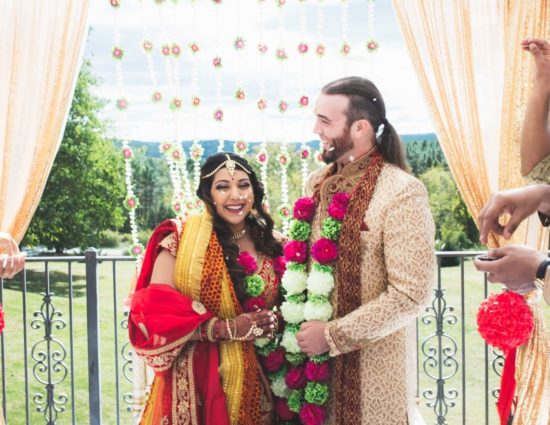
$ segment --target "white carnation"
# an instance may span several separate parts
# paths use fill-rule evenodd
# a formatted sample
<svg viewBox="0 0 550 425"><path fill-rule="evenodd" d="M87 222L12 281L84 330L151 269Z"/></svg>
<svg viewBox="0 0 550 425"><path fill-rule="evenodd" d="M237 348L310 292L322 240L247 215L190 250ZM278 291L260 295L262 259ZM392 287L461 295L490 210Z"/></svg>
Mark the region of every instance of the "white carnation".
<svg viewBox="0 0 550 425"><path fill-rule="evenodd" d="M268 338L259 338L254 341L254 345L260 348L261 348L267 345L270 341L270 339Z"/></svg>
<svg viewBox="0 0 550 425"><path fill-rule="evenodd" d="M301 351L298 345L295 334L294 332L287 330L286 329L282 337L281 344L286 350L287 352L292 353L298 353Z"/></svg>
<svg viewBox="0 0 550 425"><path fill-rule="evenodd" d="M307 287L308 291L312 294L319 295L328 296L332 290L334 286L334 276L330 273L324 272L313 269L310 273L307 279Z"/></svg>
<svg viewBox="0 0 550 425"><path fill-rule="evenodd" d="M300 294L306 289L306 284L307 274L302 271L298 271L287 269L284 274L281 280L281 283L283 287L287 292L288 295Z"/></svg>
<svg viewBox="0 0 550 425"><path fill-rule="evenodd" d="M281 398L288 398L289 393L289 389L286 384L284 376L276 378L272 381L271 386L274 395Z"/></svg>
<svg viewBox="0 0 550 425"><path fill-rule="evenodd" d="M286 301L282 303L280 308L283 316L286 322L291 323L300 323L304 321L304 303L297 303Z"/></svg>
<svg viewBox="0 0 550 425"><path fill-rule="evenodd" d="M332 315L333 309L330 303L326 302L316 302L306 301L304 308L304 316L307 321L312 320L329 321Z"/></svg>

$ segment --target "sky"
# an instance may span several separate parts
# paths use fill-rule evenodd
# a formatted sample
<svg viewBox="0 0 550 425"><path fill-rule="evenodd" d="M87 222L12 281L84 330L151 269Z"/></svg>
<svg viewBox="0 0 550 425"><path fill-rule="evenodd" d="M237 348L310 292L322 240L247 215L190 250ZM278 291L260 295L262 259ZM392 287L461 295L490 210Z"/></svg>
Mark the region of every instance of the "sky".
<svg viewBox="0 0 550 425"><path fill-rule="evenodd" d="M370 79L378 86L385 100L388 118L401 134L433 133L433 127L390 0L287 0L282 8L277 6L277 0L223 0L218 4L211 0L167 0L159 6L154 0L118 0L120 8L113 8L107 0L93 0L90 16L90 30L84 54L91 62L100 83L93 91L109 101L102 114L109 123L110 135L131 140L154 141L218 139L256 141L299 141L317 139L312 132L314 103L320 89L325 83L345 75L359 75ZM179 46L179 56L161 54L162 44ZM122 60L114 60L111 53L116 45L125 51ZM366 44L372 38L380 45L374 54L367 51ZM345 40L350 45L350 53L345 57L339 52ZM276 50L283 48L288 60L276 60ZM142 47L144 39L150 41L153 47L149 54ZM170 109L170 102L177 97L181 102L180 108ZM298 52L299 43L307 43L308 51L304 55ZM122 111L115 107L118 99L124 99L127 105ZM267 100L267 109L260 111L257 105L260 99ZM325 54L321 57L316 54L318 44L325 45ZM154 91L161 92L161 102L151 101ZM222 68L214 68L214 57L221 57ZM285 113L278 112L280 100L288 105ZM218 109L224 113L221 122L213 117ZM189 47L193 42L200 48L194 55ZM201 99L198 107L192 105L193 95ZM243 43L241 50L234 47L239 36ZM239 100L235 96L240 88L245 99ZM262 43L268 49L263 55L258 48ZM308 105L299 106L300 99Z"/></svg>

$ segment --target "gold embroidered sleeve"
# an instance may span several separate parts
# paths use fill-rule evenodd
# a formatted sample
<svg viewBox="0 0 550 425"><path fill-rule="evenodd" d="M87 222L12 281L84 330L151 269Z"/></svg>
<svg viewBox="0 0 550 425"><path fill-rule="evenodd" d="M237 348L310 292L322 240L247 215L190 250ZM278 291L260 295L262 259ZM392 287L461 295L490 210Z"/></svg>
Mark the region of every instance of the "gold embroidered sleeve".
<svg viewBox="0 0 550 425"><path fill-rule="evenodd" d="M378 296L347 315L328 323L324 334L331 348L330 352L332 356L356 350L373 341L391 334L413 321L425 306L430 298L431 289L435 280L435 269L436 265L434 247L435 228L429 206L427 193L423 185L416 179L408 184L390 201L381 218L383 225L383 259L386 272L378 277L384 280L385 290ZM363 270L362 286L370 279L376 279L375 275L365 275Z"/></svg>
<svg viewBox="0 0 550 425"><path fill-rule="evenodd" d="M550 155L545 156L539 163L535 165L531 171L526 177L530 180L537 183L543 183L550 184Z"/></svg>
<svg viewBox="0 0 550 425"><path fill-rule="evenodd" d="M168 370L172 365L174 361L181 351L182 348L191 337L192 333L163 346L153 349L147 350L134 348L137 355L141 358L156 372L160 372Z"/></svg>
<svg viewBox="0 0 550 425"><path fill-rule="evenodd" d="M543 288L542 287L544 299L549 306L550 304L550 267L546 269L546 271Z"/></svg>
<svg viewBox="0 0 550 425"><path fill-rule="evenodd" d="M177 236L175 232L172 232L162 240L159 244L162 248L167 249L175 258L177 254L178 245Z"/></svg>

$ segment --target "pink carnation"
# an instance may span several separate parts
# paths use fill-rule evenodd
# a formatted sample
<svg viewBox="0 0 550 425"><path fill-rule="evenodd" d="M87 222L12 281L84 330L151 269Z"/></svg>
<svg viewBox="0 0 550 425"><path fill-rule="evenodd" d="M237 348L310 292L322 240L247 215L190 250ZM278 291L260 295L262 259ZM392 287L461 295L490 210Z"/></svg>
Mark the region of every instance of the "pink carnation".
<svg viewBox="0 0 550 425"><path fill-rule="evenodd" d="M309 381L322 382L328 380L330 374L330 370L328 362L317 363L312 361L308 361L305 366L304 371L305 376Z"/></svg>
<svg viewBox="0 0 550 425"><path fill-rule="evenodd" d="M312 246L311 250L311 254L314 260L315 260L321 264L325 264L330 263L336 260L338 256L338 251L337 244L333 241L327 238L321 238Z"/></svg>
<svg viewBox="0 0 550 425"><path fill-rule="evenodd" d="M287 399L282 398L278 398L276 401L276 409L278 417L282 419L282 420L289 421L293 419L295 415L295 413L290 410L288 406Z"/></svg>
<svg viewBox="0 0 550 425"><path fill-rule="evenodd" d="M307 258L307 244L302 241L291 241L284 245L284 253L286 260L298 263L302 263L306 262Z"/></svg>
<svg viewBox="0 0 550 425"><path fill-rule="evenodd" d="M333 218L340 221L343 219L347 211L350 199L350 195L346 193L342 192L337 192L339 193L334 194L332 198L331 202L327 210L328 214Z"/></svg>
<svg viewBox="0 0 550 425"><path fill-rule="evenodd" d="M260 296L258 297L250 298L245 301L243 305L243 310L244 308L245 312L250 312L255 311L259 308L262 309L266 307L266 299Z"/></svg>
<svg viewBox="0 0 550 425"><path fill-rule="evenodd" d="M295 219L302 220L310 222L313 218L315 213L316 205L314 199L309 197L303 197L296 200L293 211L293 216Z"/></svg>
<svg viewBox="0 0 550 425"><path fill-rule="evenodd" d="M305 387L306 381L304 374L304 369L296 367L291 367L285 376L285 381L287 385L290 389L299 389Z"/></svg>
<svg viewBox="0 0 550 425"><path fill-rule="evenodd" d="M314 404L309 403L305 403L299 413L300 419L303 425L321 425L325 420L326 414L326 410L321 406Z"/></svg>
<svg viewBox="0 0 550 425"><path fill-rule="evenodd" d="M263 363L266 371L271 372L275 372L279 370L285 361L285 355L284 350L280 348L270 353L263 359Z"/></svg>
<svg viewBox="0 0 550 425"><path fill-rule="evenodd" d="M237 259L237 263L243 268L244 272L246 275L250 275L256 272L258 267L256 261L253 256L249 253L245 251L241 253Z"/></svg>
<svg viewBox="0 0 550 425"><path fill-rule="evenodd" d="M279 278L283 275L286 270L286 264L287 262L284 256L279 256L274 258L273 262L273 266L275 271Z"/></svg>

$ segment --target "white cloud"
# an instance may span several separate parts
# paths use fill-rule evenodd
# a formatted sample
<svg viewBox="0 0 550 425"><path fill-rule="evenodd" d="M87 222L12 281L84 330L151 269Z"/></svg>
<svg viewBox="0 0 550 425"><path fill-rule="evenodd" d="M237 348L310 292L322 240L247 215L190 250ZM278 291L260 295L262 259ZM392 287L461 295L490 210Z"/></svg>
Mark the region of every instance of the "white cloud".
<svg viewBox="0 0 550 425"><path fill-rule="evenodd" d="M400 133L430 132L433 128L429 120L413 69L406 51L389 1L376 2L376 31L381 47L376 54L367 54L365 45L370 30L366 26L368 1L348 0L347 5L348 39L352 47L352 54L344 60L338 51L342 42L342 1L302 2L287 1L283 15L273 2L267 1L259 6L257 0L225 0L220 8L211 1L168 1L161 8L152 1L122 0L120 9L115 11L104 0L94 0L90 20L93 29L88 40L86 55L91 58L95 72L103 82L95 92L112 100L103 113L114 122L113 131L119 137L125 136L120 114L114 107L115 99L122 95L128 99L126 134L130 139L155 140L198 137L204 139L216 138L258 140L265 136L271 139L283 138L298 140L314 138L311 129L313 118L311 109L319 89L324 83L346 74L367 76L378 85L386 101L388 116ZM152 56L155 76L166 101L161 105L150 102L153 86L146 56L139 45L146 34L156 46ZM114 61L109 56L114 43L117 25L119 29L120 44L125 50L123 69L124 90L119 92ZM197 54L198 67L195 75L202 102L196 111L190 105L194 67L188 44L192 41L198 42L202 50ZM183 48L179 59L166 62L158 52L158 46L167 41L175 41ZM169 110L167 100L177 95L183 99L182 111L175 114ZM269 105L268 110L262 113L255 107L263 85ZM325 56L321 60L313 53L320 36L327 47ZM224 120L221 126L212 119L213 110L219 105L224 109ZM289 57L283 64L275 59L274 50L283 45ZM246 40L246 48L240 51L233 49L233 41L238 34ZM289 103L289 110L282 118L275 105L283 98ZM244 102L237 102L233 97L237 87L243 87L248 94ZM302 94L310 97L310 107L305 111L296 105ZM223 62L222 72L214 70L211 62L214 55L221 55ZM306 40L311 50L303 57L297 53L297 44ZM261 40L270 48L262 60L256 46ZM172 73L172 85L167 77L167 69ZM263 8L263 27L260 13ZM193 6L197 15L193 20Z"/></svg>

